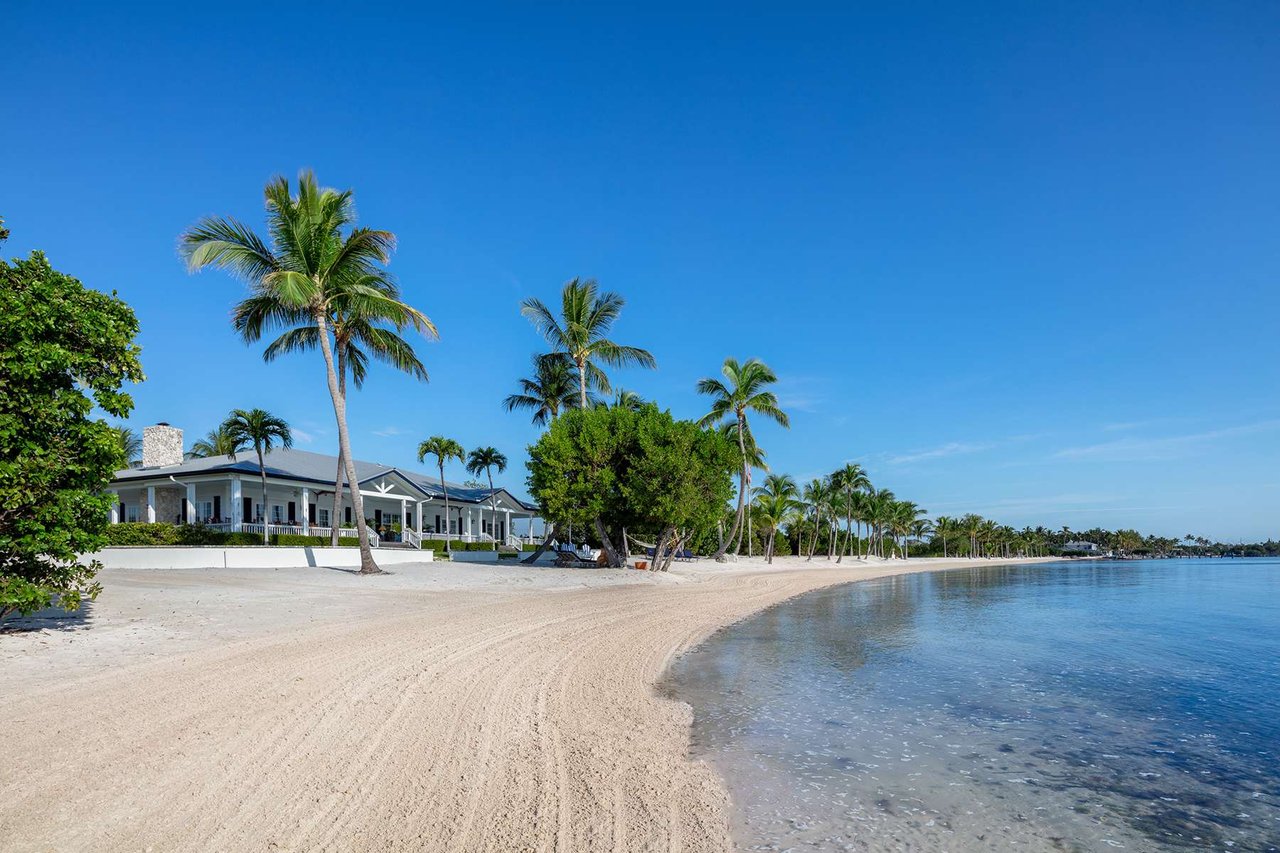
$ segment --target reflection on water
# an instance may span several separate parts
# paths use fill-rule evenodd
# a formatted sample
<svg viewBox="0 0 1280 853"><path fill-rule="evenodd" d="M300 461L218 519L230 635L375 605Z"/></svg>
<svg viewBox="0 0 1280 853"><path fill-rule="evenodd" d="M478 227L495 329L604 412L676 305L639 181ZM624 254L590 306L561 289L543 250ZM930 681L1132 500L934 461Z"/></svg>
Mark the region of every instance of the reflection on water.
<svg viewBox="0 0 1280 853"><path fill-rule="evenodd" d="M962 570L848 585L795 598L719 633L675 664L667 687L694 707L693 750L723 773L734 799L736 841L747 850L1112 850L1193 850L1272 851L1280 849L1280 560L1188 560L1084 563Z"/></svg>

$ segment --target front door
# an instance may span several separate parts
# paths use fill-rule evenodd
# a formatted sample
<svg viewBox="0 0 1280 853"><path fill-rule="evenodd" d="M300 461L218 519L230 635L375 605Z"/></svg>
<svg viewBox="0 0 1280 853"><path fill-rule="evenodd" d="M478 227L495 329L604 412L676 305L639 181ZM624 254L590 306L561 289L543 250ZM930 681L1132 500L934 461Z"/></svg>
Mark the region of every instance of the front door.
<svg viewBox="0 0 1280 853"><path fill-rule="evenodd" d="M253 500L249 497L243 498L242 521L248 523L254 523L253 506Z"/></svg>

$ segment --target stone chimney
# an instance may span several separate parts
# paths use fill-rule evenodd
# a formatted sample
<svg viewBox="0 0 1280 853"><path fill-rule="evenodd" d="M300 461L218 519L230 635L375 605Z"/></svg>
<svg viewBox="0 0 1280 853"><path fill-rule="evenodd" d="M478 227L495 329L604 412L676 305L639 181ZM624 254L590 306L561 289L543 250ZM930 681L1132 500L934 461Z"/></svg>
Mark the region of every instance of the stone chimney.
<svg viewBox="0 0 1280 853"><path fill-rule="evenodd" d="M143 433L142 468L169 466L181 464L184 460L183 430L162 422L155 425L145 427Z"/></svg>

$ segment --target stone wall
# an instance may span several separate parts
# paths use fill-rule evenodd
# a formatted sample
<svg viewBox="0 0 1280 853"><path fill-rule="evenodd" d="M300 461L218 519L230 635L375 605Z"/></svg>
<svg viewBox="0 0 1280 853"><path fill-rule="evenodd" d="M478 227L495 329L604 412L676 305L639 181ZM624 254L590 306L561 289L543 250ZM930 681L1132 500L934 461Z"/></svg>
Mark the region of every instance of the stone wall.
<svg viewBox="0 0 1280 853"><path fill-rule="evenodd" d="M177 487L155 487L155 498L156 522L175 523L181 514L182 510L181 502L186 493L185 489Z"/></svg>

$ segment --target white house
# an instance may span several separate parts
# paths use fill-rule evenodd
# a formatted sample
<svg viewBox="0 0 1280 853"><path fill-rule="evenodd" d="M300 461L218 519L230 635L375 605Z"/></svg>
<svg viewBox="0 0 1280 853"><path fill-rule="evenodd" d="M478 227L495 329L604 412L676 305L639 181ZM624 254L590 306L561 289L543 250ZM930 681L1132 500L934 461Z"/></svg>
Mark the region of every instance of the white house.
<svg viewBox="0 0 1280 853"><path fill-rule="evenodd" d="M330 535L335 485L338 469L338 457L293 449L276 449L265 456L267 491L265 503L256 454L251 448L230 457L184 459L182 430L163 423L144 428L142 466L118 471L108 489L118 497L111 511L111 522L158 522L203 524L222 530L261 533L265 523L271 533ZM389 465L360 461L355 463L365 515L382 539L395 538L398 528L405 543L419 548L422 538L514 543L532 540L536 507L526 504L503 488L476 488L445 482L450 507L446 517L444 497L438 478ZM342 535L356 535L348 492L335 519Z"/></svg>
<svg viewBox="0 0 1280 853"><path fill-rule="evenodd" d="M1062 548L1063 553L1083 553L1096 554L1102 552L1102 548L1098 545L1094 543L1085 541L1069 541Z"/></svg>

